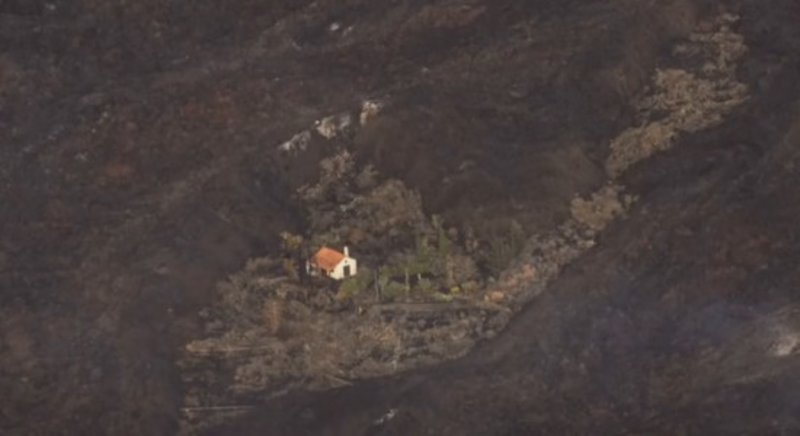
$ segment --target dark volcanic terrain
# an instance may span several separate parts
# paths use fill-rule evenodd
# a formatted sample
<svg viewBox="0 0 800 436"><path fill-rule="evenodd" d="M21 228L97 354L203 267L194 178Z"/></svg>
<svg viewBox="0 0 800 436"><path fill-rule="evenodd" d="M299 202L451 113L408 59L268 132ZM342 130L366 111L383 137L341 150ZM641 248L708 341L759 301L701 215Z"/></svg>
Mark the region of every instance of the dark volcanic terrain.
<svg viewBox="0 0 800 436"><path fill-rule="evenodd" d="M0 393L0 433L12 435L67 434L159 435L204 433L229 435L795 434L800 433L800 219L800 4L795 0L598 0L594 1L418 0L216 1L0 0ZM318 178L320 160L345 148L357 163L418 193L426 216L439 215L449 227L482 229L512 218L524 231L529 245L511 269L532 265L543 281L509 304L515 314L506 328L479 342L466 356L381 377L346 380L344 387L251 395L246 404L218 404L238 412L210 427L186 427L186 394L194 389L179 364L188 343L208 336L203 312L219 303L217 283L242 270L249 259L280 255L281 232L306 233L312 219L294 194ZM316 122L343 112L356 113L370 101L381 102L381 112L349 134L328 138ZM280 146L303 131L313 131L301 153L287 157ZM479 264L489 290L517 277ZM547 235L575 226L591 235L551 244Z"/></svg>

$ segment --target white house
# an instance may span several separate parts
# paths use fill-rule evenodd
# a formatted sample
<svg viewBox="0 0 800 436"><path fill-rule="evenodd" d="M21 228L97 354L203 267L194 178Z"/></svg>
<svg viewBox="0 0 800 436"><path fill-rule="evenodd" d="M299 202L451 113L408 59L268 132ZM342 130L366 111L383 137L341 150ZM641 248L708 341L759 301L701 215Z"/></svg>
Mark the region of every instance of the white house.
<svg viewBox="0 0 800 436"><path fill-rule="evenodd" d="M327 247L321 247L306 263L306 270L309 275L329 277L336 280L341 280L353 276L357 274L357 263L356 259L350 257L348 247L343 247L343 253Z"/></svg>

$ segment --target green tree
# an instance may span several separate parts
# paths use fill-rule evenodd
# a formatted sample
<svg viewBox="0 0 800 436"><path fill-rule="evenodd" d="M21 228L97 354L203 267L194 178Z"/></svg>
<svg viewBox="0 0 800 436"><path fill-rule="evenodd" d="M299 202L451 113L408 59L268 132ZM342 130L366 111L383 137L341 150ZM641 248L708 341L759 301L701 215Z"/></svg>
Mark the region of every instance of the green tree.
<svg viewBox="0 0 800 436"><path fill-rule="evenodd" d="M432 222L437 241L437 254L439 259L444 260L451 254L452 244L448 236L441 219L438 215L433 215Z"/></svg>
<svg viewBox="0 0 800 436"><path fill-rule="evenodd" d="M373 272L362 266L357 275L348 278L340 282L337 293L337 298L346 299L352 298L370 289L370 288L373 283Z"/></svg>
<svg viewBox="0 0 800 436"><path fill-rule="evenodd" d="M483 260L490 273L496 276L503 272L520 253L524 247L526 236L524 229L517 221L512 219L505 225L505 229L491 232L489 242L489 249Z"/></svg>

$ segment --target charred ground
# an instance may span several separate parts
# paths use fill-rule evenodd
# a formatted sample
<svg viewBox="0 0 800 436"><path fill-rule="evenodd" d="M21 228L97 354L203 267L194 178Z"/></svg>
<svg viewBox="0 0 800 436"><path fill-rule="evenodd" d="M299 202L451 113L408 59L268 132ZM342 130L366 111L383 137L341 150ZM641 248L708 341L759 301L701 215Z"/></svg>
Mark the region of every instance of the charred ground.
<svg viewBox="0 0 800 436"><path fill-rule="evenodd" d="M197 313L216 299L215 283L243 266L248 258L272 253L282 230L302 231L305 224L289 193L316 178L317 158L286 168L274 159L273 148L321 118L377 97L392 97L392 108L355 138L357 158L420 191L426 212L453 222L485 222L512 215L531 233L567 219L574 194L588 195L602 186L609 141L637 121L632 101L649 86L654 68L670 63L669 47L719 12L719 5L690 1L656 2L620 1L575 2L311 2L196 2L190 10L161 2L0 2L0 140L2 335L0 429L9 434L63 433L174 434L184 393L175 353L203 330ZM624 183L641 199L628 220L614 223L592 251L575 263L498 338L458 363L315 396L300 394L272 401L229 433L344 434L464 433L705 432L781 433L797 430L796 365L796 204L798 13L794 2L729 1L721 6L741 17L738 27L750 49L737 73L754 95L721 126L682 138L678 147L626 173ZM392 407L398 417L380 428L371 424Z"/></svg>

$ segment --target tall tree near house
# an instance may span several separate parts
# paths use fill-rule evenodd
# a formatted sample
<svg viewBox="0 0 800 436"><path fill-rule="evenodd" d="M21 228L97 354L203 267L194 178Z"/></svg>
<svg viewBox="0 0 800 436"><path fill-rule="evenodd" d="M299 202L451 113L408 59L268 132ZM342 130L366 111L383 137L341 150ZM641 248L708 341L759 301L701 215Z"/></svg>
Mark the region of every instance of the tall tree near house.
<svg viewBox="0 0 800 436"><path fill-rule="evenodd" d="M454 269L454 263L451 257L449 255L445 261L445 277L446 287L449 289L457 285L455 278Z"/></svg>
<svg viewBox="0 0 800 436"><path fill-rule="evenodd" d="M379 274L379 270L375 270L373 274L373 285L376 297L376 300L379 304L381 300L381 288L379 279L380 275Z"/></svg>
<svg viewBox="0 0 800 436"><path fill-rule="evenodd" d="M448 236L441 219L438 215L433 215L432 219L432 223L434 230L436 234L437 242L437 253L440 259L445 259L450 255L452 244Z"/></svg>
<svg viewBox="0 0 800 436"><path fill-rule="evenodd" d="M453 278L451 265L452 247L452 243L445 229L441 218L437 215L432 215L432 223L437 239L437 257L436 261L438 274L444 277L448 287L452 286Z"/></svg>
<svg viewBox="0 0 800 436"><path fill-rule="evenodd" d="M496 227L490 232L489 249L484 258L485 265L493 275L498 276L510 265L513 260L522 250L524 246L526 235L524 230L520 224L515 220L511 219L501 227Z"/></svg>
<svg viewBox="0 0 800 436"><path fill-rule="evenodd" d="M434 250L431 246L427 236L423 234L418 234L416 237L415 257L413 260L412 273L418 275L425 273L430 273L434 272L437 259L435 259L436 254Z"/></svg>
<svg viewBox="0 0 800 436"><path fill-rule="evenodd" d="M406 298L408 298L410 293L410 281L408 268L405 268L404 271L405 290L406 294Z"/></svg>

